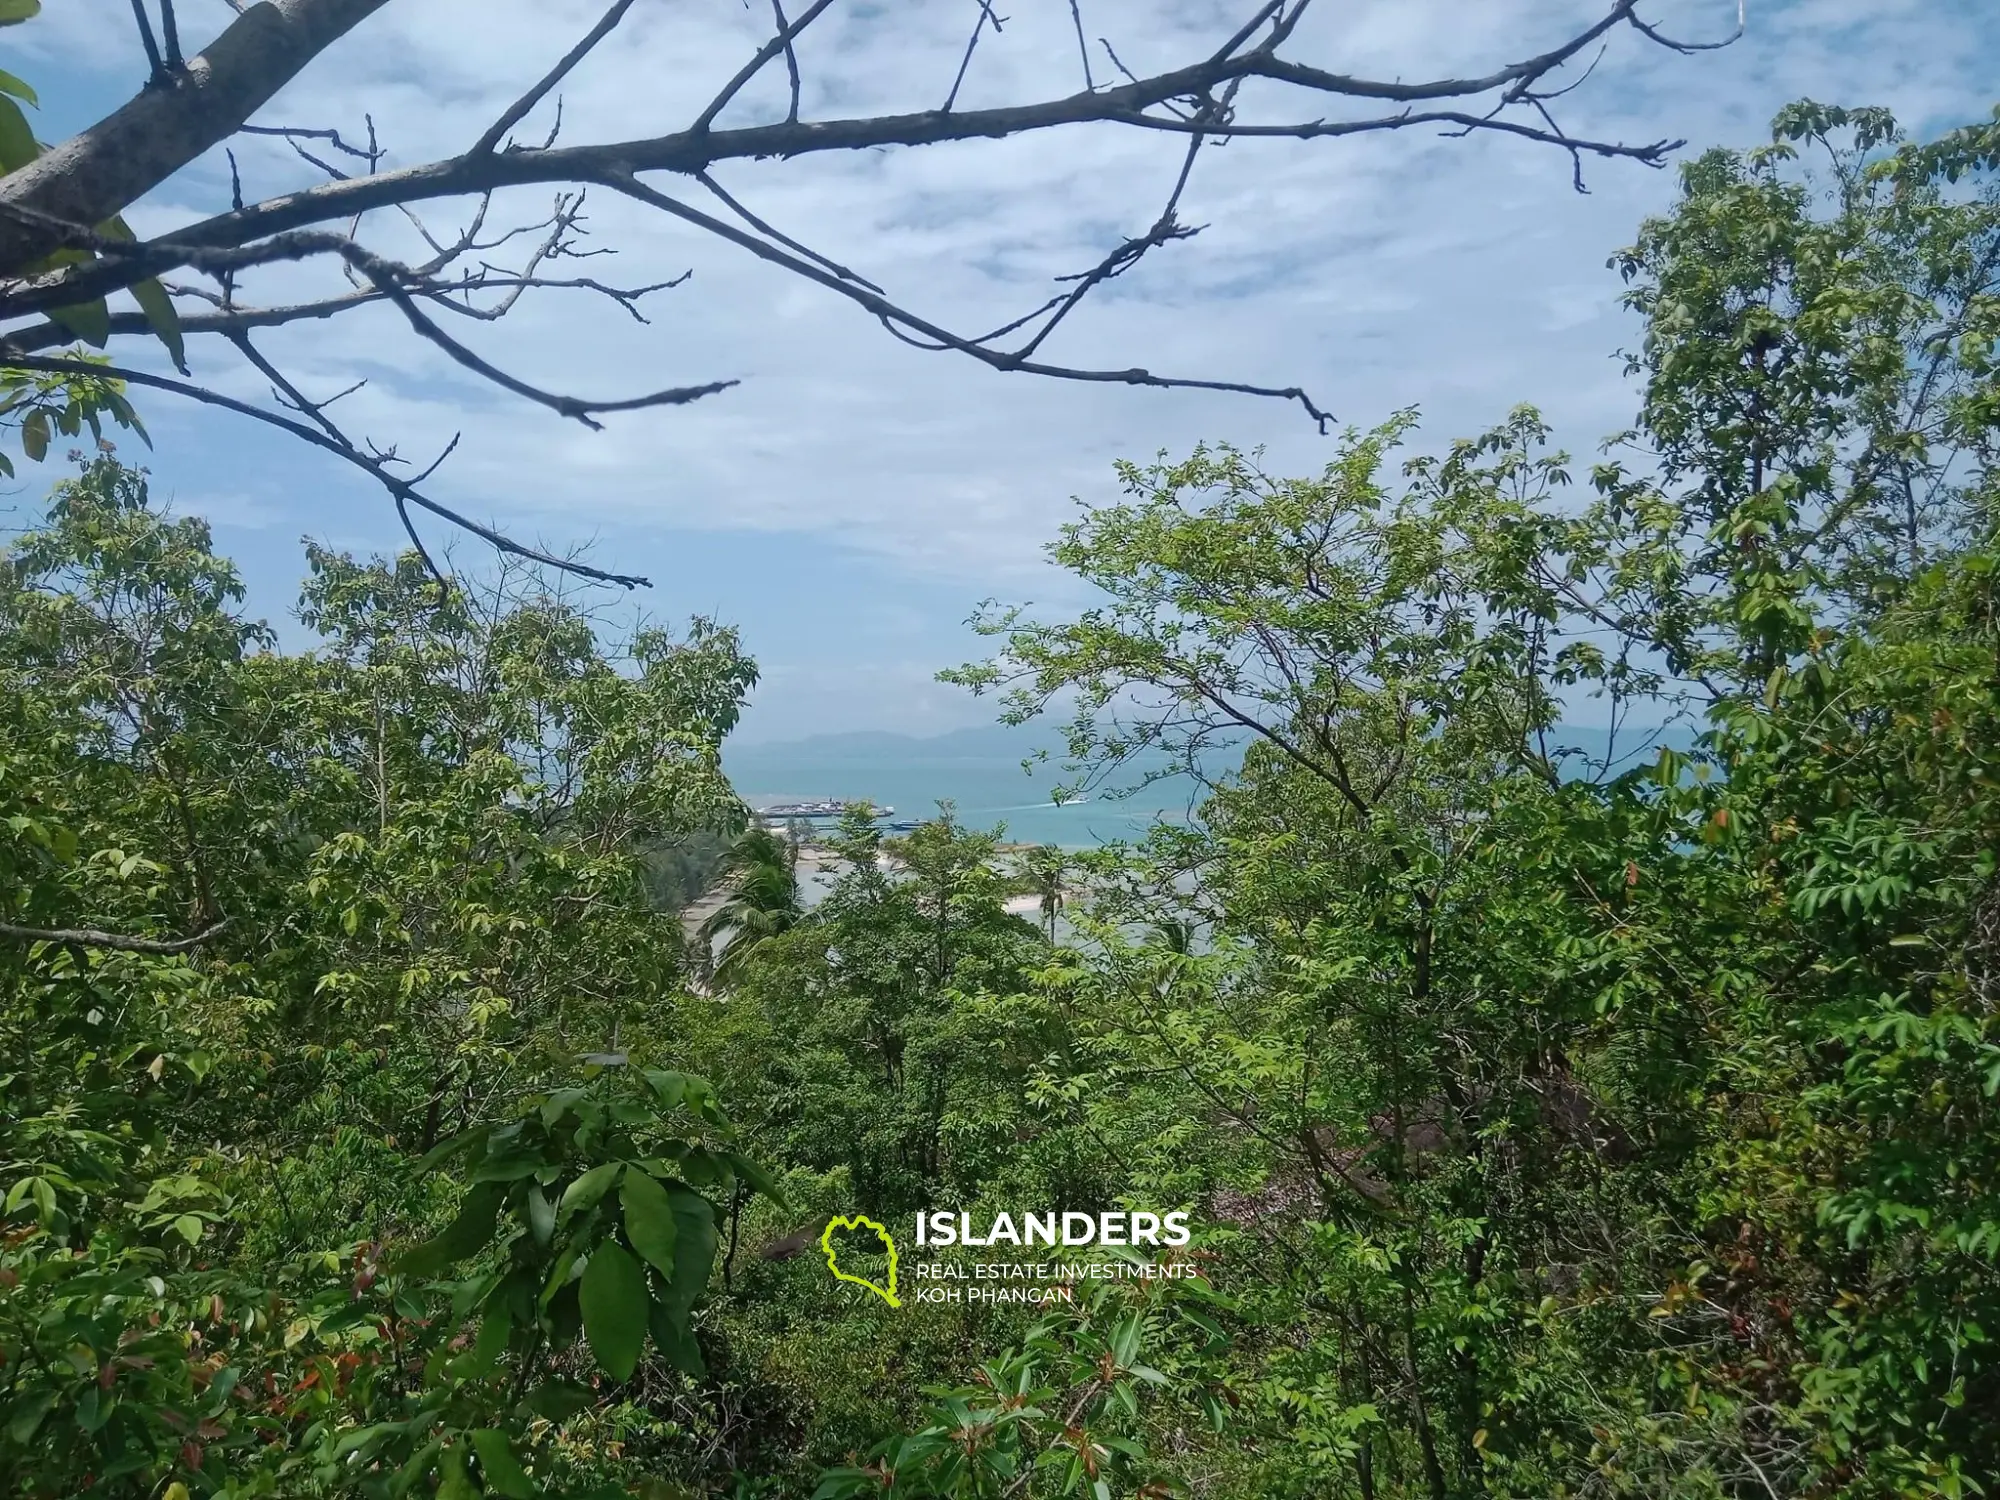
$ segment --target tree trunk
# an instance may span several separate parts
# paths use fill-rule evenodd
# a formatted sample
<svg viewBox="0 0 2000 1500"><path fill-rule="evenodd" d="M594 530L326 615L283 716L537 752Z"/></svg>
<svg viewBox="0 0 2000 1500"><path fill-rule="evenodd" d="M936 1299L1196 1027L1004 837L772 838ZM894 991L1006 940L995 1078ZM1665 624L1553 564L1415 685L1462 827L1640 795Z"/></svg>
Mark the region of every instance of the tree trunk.
<svg viewBox="0 0 2000 1500"><path fill-rule="evenodd" d="M114 113L0 181L0 275L14 276L62 245L70 230L101 225L234 132L326 48L387 0L262 0L250 7L179 74L156 79Z"/></svg>

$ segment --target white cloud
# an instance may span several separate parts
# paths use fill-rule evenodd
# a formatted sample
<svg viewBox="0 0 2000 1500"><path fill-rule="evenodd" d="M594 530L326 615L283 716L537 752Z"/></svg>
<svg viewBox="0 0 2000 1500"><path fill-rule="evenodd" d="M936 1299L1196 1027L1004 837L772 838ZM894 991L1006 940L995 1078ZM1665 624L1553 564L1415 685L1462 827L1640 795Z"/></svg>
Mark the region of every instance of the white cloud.
<svg viewBox="0 0 2000 1500"><path fill-rule="evenodd" d="M439 497L545 537L726 530L807 536L979 592L1052 594L1038 551L1080 494L1107 495L1110 460L1215 437L1268 446L1275 467L1316 467L1330 451L1297 407L1246 398L1038 381L894 343L857 307L612 195L593 193L591 229L619 255L588 264L589 274L634 283L694 270L690 283L649 301L650 326L574 293L530 297L500 326L456 326L472 346L541 385L605 396L724 377L744 384L691 407L613 418L598 435L482 386L380 311L268 336L267 348L314 392L371 380L341 408L351 425L426 461L454 430L466 437L435 485ZM1574 194L1563 154L1522 141L1409 134L1315 143L1238 141L1203 154L1181 212L1204 233L1158 253L1079 312L1046 352L1077 364L1302 385L1343 420L1368 426L1402 405L1423 404L1429 441L1482 427L1522 399L1542 403L1575 449L1627 421L1632 398L1609 355L1630 333L1604 258L1671 197L1673 176L1621 162L1586 161L1590 195ZM941 148L730 164L717 175L763 215L954 327L1005 322L1152 219L1179 163L1179 138L1098 127ZM1750 34L1729 51L1682 59L1618 34L1596 75L1560 105L1569 128L1611 138L1754 142L1776 106L1795 96L1885 104L1928 127L1985 113L1996 54L1971 0L1751 0ZM596 0L395 0L286 91L263 118L360 132L369 114L400 165L457 150L596 18ZM729 3L646 7L565 86L565 141L629 137L680 128L762 39L765 8ZM1599 0L1361 0L1315 8L1295 50L1339 70L1403 77L1488 69L1550 43L1600 12ZM908 0L836 7L802 41L807 116L936 107L958 65L975 7ZM982 40L960 95L964 108L1069 90L1081 81L1067 0L1017 0L1005 34ZM1142 72L1212 47L1245 7L1213 0L1084 0L1087 26ZM132 67L125 0L75 0L50 9L37 36L39 66ZM155 231L224 203L219 157L172 182L134 217ZM1694 40L1726 33L1735 0L1654 0L1659 24ZM250 192L268 194L312 179L278 142L238 151ZM819 680L907 701L911 668L839 664ZM783 68L774 64L736 106L745 119L783 110ZM324 461L310 456L234 505L278 504ZM272 272L258 283L273 298L327 283L327 267ZM209 349L201 373L240 394L262 384ZM227 21L221 0L183 1L191 34ZM545 211L549 192L509 194L494 213ZM382 248L409 250L410 232L385 218ZM454 222L466 205L437 205L434 222Z"/></svg>

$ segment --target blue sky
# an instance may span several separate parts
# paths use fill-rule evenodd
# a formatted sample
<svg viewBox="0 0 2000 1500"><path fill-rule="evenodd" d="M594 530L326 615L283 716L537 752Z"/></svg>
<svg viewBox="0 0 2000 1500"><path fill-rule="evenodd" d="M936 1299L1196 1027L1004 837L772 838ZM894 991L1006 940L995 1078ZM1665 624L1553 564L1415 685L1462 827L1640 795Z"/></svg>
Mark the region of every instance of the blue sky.
<svg viewBox="0 0 2000 1500"><path fill-rule="evenodd" d="M927 733L987 718L987 707L930 678L978 649L962 620L984 596L1073 608L1081 597L1039 554L1078 499L1110 499L1112 461L1219 439L1267 449L1272 468L1311 471L1331 450L1295 408L1248 398L1041 382L896 344L849 304L623 204L603 202L591 226L619 254L587 269L629 283L694 272L638 326L615 308L554 293L528 300L476 341L483 353L545 384L603 396L726 377L744 384L692 408L617 417L599 434L480 386L373 311L269 338L269 353L321 395L367 374L371 385L341 407L352 427L415 454L465 436L432 488L442 499L558 547L589 541L596 562L654 578L635 606L666 619L702 612L739 623L766 674L742 733L749 741L863 727ZM1522 400L1540 404L1576 451L1629 421L1633 397L1612 355L1634 333L1605 258L1672 195L1673 173L1594 163L1580 197L1561 153L1501 138L1449 142L1414 134L1316 143L1239 141L1204 156L1182 212L1206 232L1159 253L1069 324L1051 353L1069 361L1302 385L1344 422L1369 426L1405 404L1423 408L1425 444L1479 429ZM1040 302L1052 276L1082 268L1150 221L1179 161L1175 140L1106 129L904 152L737 165L722 180L770 219L955 326L991 326ZM1621 37L1563 115L1579 134L1750 145L1790 98L1886 104L1919 132L1985 115L2000 92L2000 16L1987 0L1750 0L1747 36L1725 53L1673 58ZM597 0L394 0L290 87L259 119L357 130L371 113L396 166L455 152L593 21ZM247 573L255 609L280 621L292 606L304 534L357 550L392 549L401 539L387 500L329 458L238 419L146 396L156 489L180 511L204 514ZM764 7L709 0L638 7L617 41L565 86L565 141L619 138L681 127L761 39ZM1598 12L1597 0L1346 0L1314 11L1296 51L1336 70L1406 77L1486 69L1546 47ZM956 67L974 0L855 4L833 9L804 47L807 117L930 106ZM143 76L126 0L52 0L41 21L2 33L5 65L42 89L41 135L55 140L116 105ZM984 105L1074 86L1068 0L1015 0L1006 34L981 45L961 97ZM1241 7L1212 0L1087 0L1089 23L1139 71L1212 47ZM155 233L227 205L219 154L173 179L128 216ZM1648 17L1683 37L1720 36L1735 23L1735 0L1652 0ZM240 147L247 192L263 197L313 180L276 142ZM220 344L192 350L198 377L244 397L261 388ZM184 32L198 45L229 20L225 0L180 0ZM277 273L260 290L274 300L329 273L309 267ZM747 118L780 105L778 69L740 104ZM31 506L48 476L26 464L12 502ZM547 193L501 204L531 218ZM382 224L378 246L398 253L397 227Z"/></svg>

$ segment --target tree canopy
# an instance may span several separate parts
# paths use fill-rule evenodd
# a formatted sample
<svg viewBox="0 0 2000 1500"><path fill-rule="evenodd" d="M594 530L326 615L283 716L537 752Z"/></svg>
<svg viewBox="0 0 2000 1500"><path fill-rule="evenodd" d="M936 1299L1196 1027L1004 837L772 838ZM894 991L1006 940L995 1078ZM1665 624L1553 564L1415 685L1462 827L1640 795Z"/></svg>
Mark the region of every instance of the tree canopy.
<svg viewBox="0 0 2000 1500"><path fill-rule="evenodd" d="M758 674L735 630L708 620L614 636L569 577L513 567L441 586L422 561L308 549L296 648L244 613L238 573L114 451L83 455L0 567L0 1474L28 1497L811 1496L818 1500L1508 1497L1964 1497L1987 1493L2000 1460L2000 536L1995 536L2000 124L1906 141L1882 112L1798 104L1760 150L1705 152L1614 264L1637 316L1635 424L1585 466L1526 405L1481 435L1426 450L1413 411L1346 433L1320 473L1288 476L1220 441L1120 466L1121 498L1086 510L1050 547L1095 601L1067 615L987 609L993 657L946 672L1019 720L1063 714L1074 778L1113 791L1167 767L1202 784L1191 813L1126 846L1022 850L953 811L895 831L855 808L813 856L752 821L719 755ZM933 1206L983 1222L1031 1203L1097 1216L1186 1209L1192 1244L1119 1247L1118 1262L1176 1274L1089 1280L1042 1307L886 1298L830 1276L821 1249L858 1213L900 1229ZM847 1240L839 1253L886 1288L884 1249Z"/></svg>

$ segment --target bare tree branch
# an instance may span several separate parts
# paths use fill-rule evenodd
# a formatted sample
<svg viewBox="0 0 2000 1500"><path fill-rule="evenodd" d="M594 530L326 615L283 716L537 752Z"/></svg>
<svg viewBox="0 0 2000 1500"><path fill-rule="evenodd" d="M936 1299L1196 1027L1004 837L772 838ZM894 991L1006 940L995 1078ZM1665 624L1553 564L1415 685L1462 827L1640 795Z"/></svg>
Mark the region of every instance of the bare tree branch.
<svg viewBox="0 0 2000 1500"><path fill-rule="evenodd" d="M515 101L482 135L469 150L468 155L481 155L491 152L513 126L526 116L543 97L607 36L619 25L632 5L633 0L617 0L588 34L532 88Z"/></svg>
<svg viewBox="0 0 2000 1500"><path fill-rule="evenodd" d="M1210 53L1144 77L1099 38L1115 72L1096 84L1080 0L1069 7L1084 74L1082 92L960 111L956 106L981 40L1009 24L991 0L974 0L973 26L940 109L802 121L803 75L797 40L834 2L814 0L791 18L784 0L771 0L773 32L684 128L648 138L557 146L563 110L539 147L509 137L629 16L634 0L612 0L593 26L459 155L388 171L371 117L365 149L327 128L248 123L277 90L388 0L229 0L237 16L203 53L182 65L173 6L162 0L167 49L161 54L142 0L133 3L156 80L105 120L0 181L0 364L59 373L109 374L270 422L334 452L384 484L420 552L409 508L425 509L517 555L615 582L634 583L516 545L417 493L389 453L355 444L249 342L252 332L388 301L414 334L481 379L594 428L606 413L685 403L726 388L728 380L599 402L552 390L495 365L444 330L442 312L489 323L504 318L529 289L578 289L608 298L643 323L639 300L686 277L627 288L596 277L552 275L557 262L611 253L584 245L583 188L599 184L853 302L910 345L972 357L990 368L1069 380L1226 391L1298 403L1324 431L1332 419L1299 387L1052 363L1040 351L1095 289L1128 272L1154 249L1199 233L1180 214L1202 147L1236 138L1323 139L1433 127L1454 135L1491 131L1564 151L1579 189L1585 154L1660 166L1679 141L1631 144L1570 134L1549 105L1590 76L1616 29L1678 54L1729 44L1680 42L1636 15L1637 0L1606 0L1598 19L1546 50L1482 75L1411 80L1357 76L1289 55L1311 0L1244 0L1247 14ZM716 181L724 163L1004 138L1089 125L1183 135L1189 139L1160 215L1032 310L976 337L959 334L891 297L884 286L770 223ZM71 337L46 315L182 272L213 278L216 291L175 282L171 296L208 307L181 318L183 333L221 335L269 379L280 412L250 405L189 382L47 356ZM236 131L281 138L326 180L246 205L232 155L230 209L139 244L114 241L94 228ZM331 257L346 285L335 293L253 308L238 304L240 278L261 268ZM723 129L716 122L779 55L784 57L789 101L783 119ZM409 265L363 243L369 215L387 210L406 218L431 256ZM559 188L548 218L487 229L495 194L546 184ZM659 172L697 181L734 219L707 214L641 180ZM463 198L475 204L461 231L435 233L418 211L426 204ZM124 310L106 313L111 337L149 334L152 320ZM511 265L479 258L520 240ZM365 171L342 170L340 155L365 163ZM1580 78L1568 64L1594 51Z"/></svg>
<svg viewBox="0 0 2000 1500"><path fill-rule="evenodd" d="M415 492L410 483L389 471L394 455L373 457L343 438L337 439L316 428L206 388L133 368L32 355L7 357L11 367L48 373L113 379L174 394L260 421L338 456L369 474L398 501L413 504L484 540L502 552L566 572L623 587L650 587L650 579L608 572L523 545L452 508Z"/></svg>
<svg viewBox="0 0 2000 1500"><path fill-rule="evenodd" d="M337 129L284 126L243 125L240 133L284 138L288 141L299 139L314 139L326 141L338 151L366 162L372 167L381 160L384 154L372 137L373 133L371 120L371 144L365 148L352 145L345 140Z"/></svg>
<svg viewBox="0 0 2000 1500"><path fill-rule="evenodd" d="M132 937L101 930L84 928L58 929L38 929L0 922L0 936L19 941L48 943L154 955L172 955L186 953L210 941L227 927L229 919L224 918L191 937L169 940Z"/></svg>
<svg viewBox="0 0 2000 1500"><path fill-rule="evenodd" d="M1167 389L1201 389L1269 397L1298 402L1324 433L1334 418L1317 406L1303 389L1270 387L1238 382L1157 375L1140 367L1122 370L1083 369L1027 360L1019 355L997 351L960 336L802 258L670 198L632 177L607 177L607 185L750 250L754 254L843 295L874 313L891 333L919 347L957 350L993 368L1091 383L1115 383ZM930 344L909 338L908 333L921 334Z"/></svg>
<svg viewBox="0 0 2000 1500"><path fill-rule="evenodd" d="M185 62L182 52L174 0L160 0L162 19L162 35L166 66L171 71L176 73L184 68Z"/></svg>
<svg viewBox="0 0 2000 1500"><path fill-rule="evenodd" d="M146 89L104 120L0 180L0 203L32 208L56 222L89 225L103 223L238 129L284 85L337 39L382 6L387 0L263 0L242 13L205 52L190 62L173 88ZM0 271L19 268L58 248L59 241L45 229L17 219L0 223Z"/></svg>
<svg viewBox="0 0 2000 1500"><path fill-rule="evenodd" d="M788 31L789 23L783 9L782 0L771 0L775 23L784 42L784 56L786 61L790 95L790 101L786 119L788 123L796 123L800 114L802 82L798 59L793 40Z"/></svg>
<svg viewBox="0 0 2000 1500"><path fill-rule="evenodd" d="M157 80L164 76L165 64L148 15L142 0L131 0L131 6L149 67L149 79Z"/></svg>
<svg viewBox="0 0 2000 1500"><path fill-rule="evenodd" d="M941 113L949 114L952 110L985 26L990 23L996 35L1002 32L1005 18L1000 17L993 11L990 0L976 0L979 12L950 90L942 107Z"/></svg>
<svg viewBox="0 0 2000 1500"><path fill-rule="evenodd" d="M721 131L698 125L666 136L597 145L465 155L356 180L331 182L212 217L163 238L182 246L241 245L258 238L396 205L485 193L512 186L601 180L608 170L697 174L725 161L1002 137L1093 122L1152 128L1189 128L1186 122L1164 121L1146 111L1175 100L1201 99L1237 78L1262 78L1333 96L1409 103L1488 94L1547 76L1630 15L1636 0L1618 0L1606 17L1559 47L1480 78L1405 83L1368 80L1290 62L1264 50L1238 51L1127 84L1035 103L949 113L940 110L822 122L786 122ZM1228 125L1226 134L1314 138L1443 123L1506 131L1509 124L1465 112L1402 113L1360 120ZM1578 138L1578 149L1658 165L1678 143L1664 140L1638 145ZM16 190L20 172L0 181L0 211L41 208ZM0 271L21 264L9 251L30 226L0 224ZM1515 125L1510 133L1564 147L1573 143L1549 131ZM64 218L42 208L37 238L50 249L60 243L48 228ZM831 0L823 0L787 28L793 36ZM0 318L13 313L12 296L0 294ZM725 104L739 82L718 96Z"/></svg>
<svg viewBox="0 0 2000 1500"><path fill-rule="evenodd" d="M776 36L763 45L702 111L688 131L690 135L704 135L721 112L770 60L782 52L793 58L791 49L796 37L830 7L834 0L815 0L797 21L781 26ZM787 122L796 122L795 112Z"/></svg>
<svg viewBox="0 0 2000 1500"><path fill-rule="evenodd" d="M1095 87L1088 47L1081 15L1079 0L1070 0L1070 9L1084 73L1086 91L1094 91Z"/></svg>

